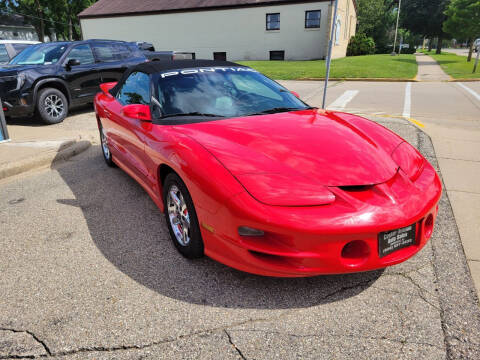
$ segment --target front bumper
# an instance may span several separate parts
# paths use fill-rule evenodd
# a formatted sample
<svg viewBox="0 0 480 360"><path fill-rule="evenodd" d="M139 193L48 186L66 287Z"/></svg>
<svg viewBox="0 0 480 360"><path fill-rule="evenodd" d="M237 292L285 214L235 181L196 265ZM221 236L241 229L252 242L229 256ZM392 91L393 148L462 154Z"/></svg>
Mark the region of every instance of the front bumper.
<svg viewBox="0 0 480 360"><path fill-rule="evenodd" d="M427 229L426 220L429 215L435 223L441 191L440 179L430 164L426 164L425 168L419 178L412 182L401 171L389 182L371 187L364 191L347 192L339 188L330 188L336 195L336 201L330 205L311 207L275 207L264 205L256 201L246 192L232 198L227 206L221 208L215 216L200 213L201 230L205 245L205 253L212 258L236 269L265 276L294 277L360 272L383 268L405 261L420 251L430 238L432 228ZM378 241L379 233L405 227L416 223L416 240L414 244L382 257L379 256ZM237 232L238 226L247 226L265 231L265 237L240 237ZM357 253L344 253L345 246L354 241L361 242L363 249Z"/></svg>
<svg viewBox="0 0 480 360"><path fill-rule="evenodd" d="M6 93L4 98L1 98L4 111L6 117L26 117L30 116L34 113L35 107L33 101L33 96L31 92L19 91L13 91Z"/></svg>

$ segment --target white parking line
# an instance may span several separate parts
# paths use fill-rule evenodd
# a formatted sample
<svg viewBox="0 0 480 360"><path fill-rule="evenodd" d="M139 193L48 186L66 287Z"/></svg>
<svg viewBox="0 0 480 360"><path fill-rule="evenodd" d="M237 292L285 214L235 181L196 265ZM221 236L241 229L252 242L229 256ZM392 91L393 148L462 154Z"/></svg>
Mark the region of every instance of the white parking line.
<svg viewBox="0 0 480 360"><path fill-rule="evenodd" d="M409 81L406 85L405 92L404 107L402 116L406 119L410 119L411 117L411 93L412 83L410 82Z"/></svg>
<svg viewBox="0 0 480 360"><path fill-rule="evenodd" d="M458 87L459 86L468 92L479 101L480 101L480 95L476 92L468 87L462 83L457 83Z"/></svg>
<svg viewBox="0 0 480 360"><path fill-rule="evenodd" d="M347 90L329 106L327 108L331 110L344 110L346 106L359 92L358 90Z"/></svg>

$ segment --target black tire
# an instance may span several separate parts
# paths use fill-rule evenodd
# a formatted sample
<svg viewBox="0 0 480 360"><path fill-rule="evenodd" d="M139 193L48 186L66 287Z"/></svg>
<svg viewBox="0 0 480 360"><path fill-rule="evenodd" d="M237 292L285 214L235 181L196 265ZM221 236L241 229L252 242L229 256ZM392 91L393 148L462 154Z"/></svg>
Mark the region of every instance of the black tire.
<svg viewBox="0 0 480 360"><path fill-rule="evenodd" d="M112 156L110 149L108 145L108 140L106 136L105 136L103 132L103 128L100 124L99 130L101 146L103 157L106 163L109 167L116 167L116 165L113 161Z"/></svg>
<svg viewBox="0 0 480 360"><path fill-rule="evenodd" d="M185 257L191 259L200 258L204 256L204 246L199 227L198 220L193 202L186 186L179 176L173 172L167 175L163 184L163 196L165 217L171 238L178 251ZM173 229L168 209L170 199L169 194L171 190L175 191L176 188L179 191L185 203L189 220L188 234L189 242L183 245L177 238Z"/></svg>
<svg viewBox="0 0 480 360"><path fill-rule="evenodd" d="M37 97L36 108L37 113L42 121L47 124L56 124L61 122L65 119L68 114L68 102L66 96L62 92L57 89L53 88L45 88L40 90Z"/></svg>

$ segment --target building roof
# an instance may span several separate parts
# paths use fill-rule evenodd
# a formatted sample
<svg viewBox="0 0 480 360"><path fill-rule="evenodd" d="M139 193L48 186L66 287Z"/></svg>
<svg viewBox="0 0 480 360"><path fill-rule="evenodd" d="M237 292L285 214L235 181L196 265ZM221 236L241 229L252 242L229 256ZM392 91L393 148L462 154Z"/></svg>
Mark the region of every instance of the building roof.
<svg viewBox="0 0 480 360"><path fill-rule="evenodd" d="M134 0L100 0L81 12L78 16L81 18L106 17L132 15L143 15L152 13L181 12L227 8L246 7L272 5L278 5L294 3L307 3L312 2L331 1L329 0L236 0Z"/></svg>

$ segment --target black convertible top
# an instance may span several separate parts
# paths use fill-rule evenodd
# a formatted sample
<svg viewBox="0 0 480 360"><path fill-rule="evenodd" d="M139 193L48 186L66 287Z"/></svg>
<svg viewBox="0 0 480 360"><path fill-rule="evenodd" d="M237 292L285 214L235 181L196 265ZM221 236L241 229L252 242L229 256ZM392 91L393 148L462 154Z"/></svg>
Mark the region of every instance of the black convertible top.
<svg viewBox="0 0 480 360"><path fill-rule="evenodd" d="M135 65L130 67L126 70L116 86L111 89L110 93L115 96L121 84L123 84L130 74L134 72L142 72L148 74L153 74L171 70L177 70L201 67L246 67L246 66L227 61L211 60L192 60L165 60L146 62Z"/></svg>
<svg viewBox="0 0 480 360"><path fill-rule="evenodd" d="M127 72L133 72L137 71L142 72L149 74L157 73L170 70L175 70L192 68L201 67L227 67L231 66L240 67L244 65L242 65L227 61L211 60L164 60L147 62L141 63L130 68L129 68Z"/></svg>

